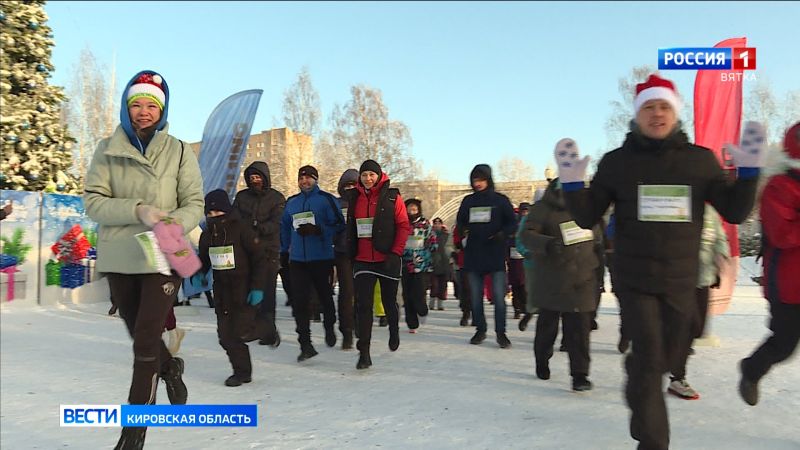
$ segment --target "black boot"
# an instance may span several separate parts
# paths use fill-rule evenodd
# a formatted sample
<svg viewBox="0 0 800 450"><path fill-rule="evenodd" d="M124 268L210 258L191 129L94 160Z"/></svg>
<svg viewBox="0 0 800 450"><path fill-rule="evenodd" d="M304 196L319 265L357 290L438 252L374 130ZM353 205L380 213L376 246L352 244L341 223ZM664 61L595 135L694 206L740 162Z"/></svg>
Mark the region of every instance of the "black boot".
<svg viewBox="0 0 800 450"><path fill-rule="evenodd" d="M353 334L352 330L345 330L343 331L342 332L342 347L341 345L342 350L349 350L353 348Z"/></svg>
<svg viewBox="0 0 800 450"><path fill-rule="evenodd" d="M172 357L166 364L166 369L160 376L165 381L168 398L171 404L176 405L181 405L186 404L188 396L187 388L182 379L182 375L184 371L184 361L178 357Z"/></svg>
<svg viewBox="0 0 800 450"><path fill-rule="evenodd" d="M274 314L268 313L265 317L266 325L263 337L259 341L259 345L268 345L276 349L280 344L280 335L276 326Z"/></svg>
<svg viewBox="0 0 800 450"><path fill-rule="evenodd" d="M231 387L235 387L240 386L244 383L250 383L252 380L251 376L245 376L241 375L233 374L225 380L225 385Z"/></svg>
<svg viewBox="0 0 800 450"><path fill-rule="evenodd" d="M399 347L400 342L399 337L399 329L391 330L390 328L390 336L388 345L391 352L392 351L396 351Z"/></svg>
<svg viewBox="0 0 800 450"><path fill-rule="evenodd" d="M117 307L114 305L112 305L108 312L109 317L110 316L113 316L117 311Z"/></svg>
<svg viewBox="0 0 800 450"><path fill-rule="evenodd" d="M528 324L531 319L533 315L530 313L525 313L521 319L518 325L519 330L524 332L527 328Z"/></svg>
<svg viewBox="0 0 800 450"><path fill-rule="evenodd" d="M498 333L497 336L497 342L500 347L501 348L506 349L504 348L509 348L511 347L511 343L507 337L505 333Z"/></svg>
<svg viewBox="0 0 800 450"><path fill-rule="evenodd" d="M372 364L369 352L361 352L360 355L356 368L359 369L365 369L369 368Z"/></svg>
<svg viewBox="0 0 800 450"><path fill-rule="evenodd" d="M119 441L113 450L139 450L143 449L147 427L123 427Z"/></svg>
<svg viewBox="0 0 800 450"><path fill-rule="evenodd" d="M329 327L331 328L325 330L325 341L327 346L329 347L333 347L336 345L337 339L333 326Z"/></svg>
<svg viewBox="0 0 800 450"><path fill-rule="evenodd" d="M739 392L741 397L748 405L755 406L758 402L759 398L758 381L753 381L747 378L744 371L745 360L742 360L739 365L741 374L741 377L739 385Z"/></svg>
<svg viewBox="0 0 800 450"><path fill-rule="evenodd" d="M470 317L470 311L463 311L462 313L462 317L460 321L460 326L468 326Z"/></svg>
<svg viewBox="0 0 800 450"><path fill-rule="evenodd" d="M591 390L593 386L591 382L587 378L586 376L582 375L578 375L573 377L572 384L572 390L578 392L582 392Z"/></svg>
<svg viewBox="0 0 800 450"><path fill-rule="evenodd" d="M536 374L539 379L546 380L550 380L550 371L548 362L540 363L536 362Z"/></svg>
<svg viewBox="0 0 800 450"><path fill-rule="evenodd" d="M379 319L379 327L384 327L388 326L388 321L386 317L387 316L380 316Z"/></svg>
<svg viewBox="0 0 800 450"><path fill-rule="evenodd" d="M318 353L310 342L307 344L301 344L301 352L297 359L298 362L301 362L311 358L317 355Z"/></svg>
<svg viewBox="0 0 800 450"><path fill-rule="evenodd" d="M486 333L482 331L477 331L474 335L470 340L470 344L477 345L481 344L485 339L486 337Z"/></svg>

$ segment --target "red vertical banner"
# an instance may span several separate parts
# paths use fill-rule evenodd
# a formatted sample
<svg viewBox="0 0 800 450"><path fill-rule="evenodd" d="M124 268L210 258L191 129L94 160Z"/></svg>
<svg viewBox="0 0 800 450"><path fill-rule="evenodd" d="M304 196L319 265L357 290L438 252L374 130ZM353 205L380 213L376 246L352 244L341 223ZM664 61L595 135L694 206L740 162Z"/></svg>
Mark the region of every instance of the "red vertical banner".
<svg viewBox="0 0 800 450"><path fill-rule="evenodd" d="M694 93L694 107L695 143L712 150L724 169L733 169L728 165L729 155L723 155L723 144L730 143L739 144L742 110L742 69L725 71L715 70L697 70ZM714 315L724 311L729 303L738 270L738 261L740 253L737 226L722 221L728 238L732 257L729 266L722 268L721 287L713 292L710 310ZM734 48L747 47L746 37L726 39L715 45L715 48Z"/></svg>

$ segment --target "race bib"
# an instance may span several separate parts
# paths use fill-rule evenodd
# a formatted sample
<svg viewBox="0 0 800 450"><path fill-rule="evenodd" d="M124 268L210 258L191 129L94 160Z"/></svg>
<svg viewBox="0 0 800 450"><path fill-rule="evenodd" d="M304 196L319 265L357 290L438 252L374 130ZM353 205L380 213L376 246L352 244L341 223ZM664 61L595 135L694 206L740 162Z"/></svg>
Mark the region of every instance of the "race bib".
<svg viewBox="0 0 800 450"><path fill-rule="evenodd" d="M209 256L212 268L219 271L235 269L235 262L233 246L223 246L219 247L209 247Z"/></svg>
<svg viewBox="0 0 800 450"><path fill-rule="evenodd" d="M418 250L424 248L424 237L422 236L410 235L407 240L406 247L411 250Z"/></svg>
<svg viewBox="0 0 800 450"><path fill-rule="evenodd" d="M491 220L491 207L471 207L469 210L469 223L489 223Z"/></svg>
<svg viewBox="0 0 800 450"><path fill-rule="evenodd" d="M565 246L572 245L593 240L594 236L592 230L580 228L574 221L570 221L559 224L562 235L562 240Z"/></svg>
<svg viewBox="0 0 800 450"><path fill-rule="evenodd" d="M363 218L361 219L356 219L357 225L357 238L372 238L372 231L374 218Z"/></svg>
<svg viewBox="0 0 800 450"><path fill-rule="evenodd" d="M692 221L691 210L691 187L684 185L640 185L638 191L638 220L648 222L675 222L684 223Z"/></svg>
<svg viewBox="0 0 800 450"><path fill-rule="evenodd" d="M292 215L294 229L298 229L302 224L308 224L315 225L315 220L313 212L309 211L305 212L297 213Z"/></svg>
<svg viewBox="0 0 800 450"><path fill-rule="evenodd" d="M520 259L524 259L524 256L518 251L516 247L511 247L510 252L510 258L516 260Z"/></svg>

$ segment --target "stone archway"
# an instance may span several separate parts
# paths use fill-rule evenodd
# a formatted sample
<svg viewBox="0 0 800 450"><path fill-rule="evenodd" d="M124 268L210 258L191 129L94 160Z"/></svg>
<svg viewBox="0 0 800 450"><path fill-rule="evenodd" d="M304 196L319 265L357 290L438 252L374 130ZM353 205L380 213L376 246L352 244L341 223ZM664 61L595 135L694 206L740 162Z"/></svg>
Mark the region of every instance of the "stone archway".
<svg viewBox="0 0 800 450"><path fill-rule="evenodd" d="M466 192L466 193L455 196L442 206L431 216L431 220L437 217L441 218L444 224L451 230L455 224L458 210L462 201L467 195L471 194L471 192Z"/></svg>

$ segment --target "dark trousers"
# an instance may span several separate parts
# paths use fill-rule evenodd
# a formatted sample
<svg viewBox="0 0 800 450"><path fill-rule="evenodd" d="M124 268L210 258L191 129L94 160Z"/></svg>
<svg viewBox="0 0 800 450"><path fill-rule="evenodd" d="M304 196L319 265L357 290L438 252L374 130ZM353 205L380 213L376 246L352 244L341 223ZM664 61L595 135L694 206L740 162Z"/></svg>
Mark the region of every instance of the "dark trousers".
<svg viewBox="0 0 800 450"><path fill-rule="evenodd" d="M335 262L339 289L338 296L338 306L339 328L342 333L348 332L352 332L354 328L355 311L354 304L354 286L352 260L343 253L336 253Z"/></svg>
<svg viewBox="0 0 800 450"><path fill-rule="evenodd" d="M771 316L769 328L773 333L751 356L743 361L743 375L750 380L756 382L766 375L773 365L788 359L797 349L800 338L800 304L788 304L770 300L770 310Z"/></svg>
<svg viewBox="0 0 800 450"><path fill-rule="evenodd" d="M625 328L632 341L632 351L625 360L625 366L628 377L625 393L628 405L631 410L630 431L632 437L640 442L639 449L667 449L669 445L669 425L664 397L663 375L674 366L681 352L686 346L696 314L695 295L693 289L685 292L654 295L630 291L617 293L623 307Z"/></svg>
<svg viewBox="0 0 800 450"><path fill-rule="evenodd" d="M326 331L332 330L336 321L336 314L332 296L332 290L329 278L333 263L333 260L302 262L290 261L291 284L293 292L292 306L298 335L298 343L303 344L311 344L310 324L311 308L311 288L315 289L323 308L324 314L324 326Z"/></svg>
<svg viewBox="0 0 800 450"><path fill-rule="evenodd" d="M276 311L277 279L280 267L279 257L278 253L274 253L270 252L265 262L266 268L256 268L259 270L265 270L267 274L263 301L258 305L258 315L265 319L270 318L274 322Z"/></svg>
<svg viewBox="0 0 800 450"><path fill-rule="evenodd" d="M170 309L177 297L182 278L174 275L168 276L157 274L127 274L109 273L108 277L111 294L133 340L134 361L132 378L128 400L129 404L154 404L159 374L165 370L165 365L172 357L161 338L164 325Z"/></svg>
<svg viewBox="0 0 800 450"><path fill-rule="evenodd" d="M468 273L464 269L458 270L458 276L460 281L459 296L458 295L459 302L459 306L462 312L471 312L472 306L471 290L470 285L468 278Z"/></svg>
<svg viewBox="0 0 800 450"><path fill-rule="evenodd" d="M359 351L368 353L370 349L371 336L373 321L374 289L378 278L375 274L363 273L356 277L354 282L358 312L359 339L357 345ZM399 332L399 314L396 300L398 284L397 280L381 277L379 282L382 302L387 319L390 332L395 334Z"/></svg>
<svg viewBox="0 0 800 450"><path fill-rule="evenodd" d="M431 284L430 293L431 298L436 298L444 301L447 297L447 292L448 274L430 274L430 280Z"/></svg>
<svg viewBox="0 0 800 450"><path fill-rule="evenodd" d="M512 285L512 303L515 313L524 313L526 308L527 295L524 283L523 285Z"/></svg>
<svg viewBox="0 0 800 450"><path fill-rule="evenodd" d="M554 344L558 333L559 317L563 322L563 340L568 352L570 364L570 376L588 376L590 363L590 348L591 312L560 312L544 309L539 309L536 325L536 334L534 340L534 355L537 366L548 366L549 361L553 354Z"/></svg>
<svg viewBox="0 0 800 450"><path fill-rule="evenodd" d="M408 327L413 330L419 328L419 317L427 316L428 312L428 308L425 299L425 287L427 274L423 273L410 273L404 272L402 275L403 296L405 315L405 319Z"/></svg>
<svg viewBox="0 0 800 450"><path fill-rule="evenodd" d="M290 271L288 267L281 267L278 272L281 279L282 284L284 291L287 296L287 300L286 305L291 306L292 304L294 293L292 289L292 285L291 280Z"/></svg>
<svg viewBox="0 0 800 450"><path fill-rule="evenodd" d="M693 340L702 336L704 331L708 309L709 293L709 287L697 288L695 291L697 313L692 322L690 329L691 332L684 346L679 353L675 365L671 371L673 379L680 380L685 379L687 363Z"/></svg>
<svg viewBox="0 0 800 450"><path fill-rule="evenodd" d="M167 331L175 329L177 325L176 321L176 317L174 313L174 307L170 307L164 327Z"/></svg>
<svg viewBox="0 0 800 450"><path fill-rule="evenodd" d="M217 332L220 345L225 350L231 364L234 374L241 377L249 377L252 373L252 367L249 349L247 342L264 337L274 324L264 319L261 315L257 313L258 309L247 304L247 298L249 289L246 283L220 283L215 281L214 292L216 300L215 305L215 310L217 317Z"/></svg>

